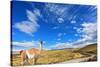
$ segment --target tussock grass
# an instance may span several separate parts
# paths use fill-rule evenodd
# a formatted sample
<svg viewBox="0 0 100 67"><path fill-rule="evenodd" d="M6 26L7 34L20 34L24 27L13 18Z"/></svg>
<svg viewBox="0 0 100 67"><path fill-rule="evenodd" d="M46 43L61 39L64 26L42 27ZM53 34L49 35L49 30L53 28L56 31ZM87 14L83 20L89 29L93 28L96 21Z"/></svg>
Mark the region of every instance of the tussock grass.
<svg viewBox="0 0 100 67"><path fill-rule="evenodd" d="M79 53L73 53L72 51L64 50L50 50L46 51L43 51L43 52L37 60L37 64L52 64L62 62L73 59L82 57L83 55ZM12 60L12 65L15 66L20 65L21 62L20 55L13 55ZM30 66L32 63L31 61Z"/></svg>
<svg viewBox="0 0 100 67"><path fill-rule="evenodd" d="M51 64L58 63L70 60L79 58L88 57L92 55L96 56L94 57L93 58L88 60L88 61L92 61L97 60L97 44L92 44L87 46L86 47L73 49L69 49L57 50L53 50L43 51L37 60L36 64L38 65L45 64ZM11 62L13 66L20 66L22 61L20 57L20 54L13 54L12 57L12 61ZM32 65L32 61L30 59L30 63L28 63L28 65Z"/></svg>

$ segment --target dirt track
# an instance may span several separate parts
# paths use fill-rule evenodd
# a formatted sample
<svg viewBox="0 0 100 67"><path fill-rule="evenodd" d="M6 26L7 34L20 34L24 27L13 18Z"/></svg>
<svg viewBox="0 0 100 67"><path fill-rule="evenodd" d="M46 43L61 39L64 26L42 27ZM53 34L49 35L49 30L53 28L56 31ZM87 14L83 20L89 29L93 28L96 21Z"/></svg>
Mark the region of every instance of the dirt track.
<svg viewBox="0 0 100 67"><path fill-rule="evenodd" d="M91 56L83 58L75 59L64 62L61 62L61 64L72 63L77 63L87 61L94 58L95 56L96 55L91 55Z"/></svg>

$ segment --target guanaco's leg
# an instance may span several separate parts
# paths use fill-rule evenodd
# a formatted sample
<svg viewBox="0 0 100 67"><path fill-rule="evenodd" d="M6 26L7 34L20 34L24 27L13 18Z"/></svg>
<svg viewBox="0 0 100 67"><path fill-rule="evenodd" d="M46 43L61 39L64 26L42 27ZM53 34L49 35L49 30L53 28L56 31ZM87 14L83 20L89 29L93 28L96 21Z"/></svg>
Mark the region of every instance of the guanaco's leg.
<svg viewBox="0 0 100 67"><path fill-rule="evenodd" d="M36 58L36 55L33 59L33 64L36 65L38 57L38 55Z"/></svg>
<svg viewBox="0 0 100 67"><path fill-rule="evenodd" d="M21 61L22 59L21 65L24 65L27 61L27 59L25 53L22 53L21 56Z"/></svg>

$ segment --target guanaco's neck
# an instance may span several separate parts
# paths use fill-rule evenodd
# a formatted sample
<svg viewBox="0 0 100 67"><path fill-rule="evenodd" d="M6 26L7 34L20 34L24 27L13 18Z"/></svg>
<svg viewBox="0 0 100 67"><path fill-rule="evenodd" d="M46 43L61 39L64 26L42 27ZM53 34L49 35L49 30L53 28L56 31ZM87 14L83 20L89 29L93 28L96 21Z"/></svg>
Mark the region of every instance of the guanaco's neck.
<svg viewBox="0 0 100 67"><path fill-rule="evenodd" d="M42 51L42 46L43 48L42 44L43 46L42 40L39 45L39 50Z"/></svg>

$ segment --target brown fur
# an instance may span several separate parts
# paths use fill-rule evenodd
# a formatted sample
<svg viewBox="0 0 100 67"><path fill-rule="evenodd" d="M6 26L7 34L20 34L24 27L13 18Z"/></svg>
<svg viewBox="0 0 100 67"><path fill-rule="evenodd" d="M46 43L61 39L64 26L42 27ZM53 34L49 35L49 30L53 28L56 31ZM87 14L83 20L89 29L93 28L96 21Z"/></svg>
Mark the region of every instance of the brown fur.
<svg viewBox="0 0 100 67"><path fill-rule="evenodd" d="M40 54L40 50L33 48L29 49L28 48L28 52L31 54Z"/></svg>
<svg viewBox="0 0 100 67"><path fill-rule="evenodd" d="M41 51L39 49L31 48L32 49L27 49L28 53L32 55L35 55L35 58L33 58L33 64L37 64L36 63L37 58ZM21 50L20 52L21 56L22 64L21 62L22 66L25 62L28 62L28 58L26 52L26 50Z"/></svg>

